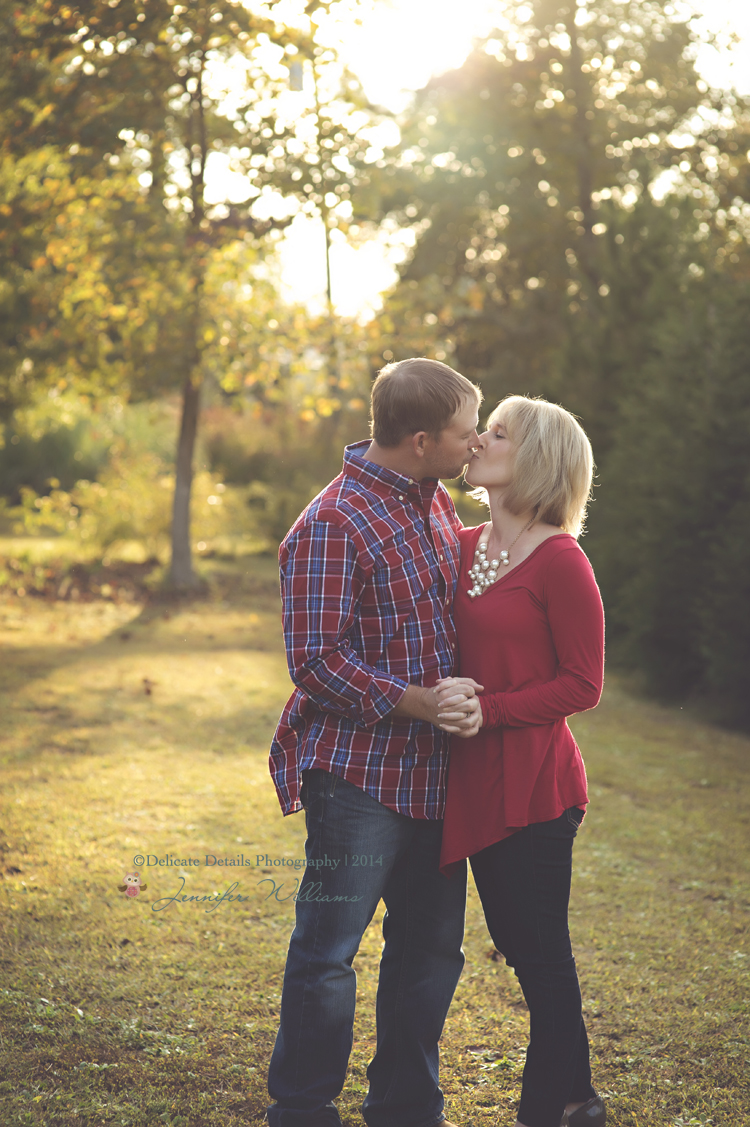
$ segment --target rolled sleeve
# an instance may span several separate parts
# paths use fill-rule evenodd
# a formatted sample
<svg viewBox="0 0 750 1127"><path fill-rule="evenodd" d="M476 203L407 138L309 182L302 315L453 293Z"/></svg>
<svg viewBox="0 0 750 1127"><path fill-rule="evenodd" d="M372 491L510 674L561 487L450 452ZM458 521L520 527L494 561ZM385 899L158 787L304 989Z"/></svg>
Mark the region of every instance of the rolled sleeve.
<svg viewBox="0 0 750 1127"><path fill-rule="evenodd" d="M289 670L293 682L318 708L347 718L364 727L371 727L391 712L406 692L407 682L366 664L352 647L350 637L360 607L365 579L359 554L351 538L337 526L323 521L312 521L289 539L281 566L281 577L284 611L283 624Z"/></svg>

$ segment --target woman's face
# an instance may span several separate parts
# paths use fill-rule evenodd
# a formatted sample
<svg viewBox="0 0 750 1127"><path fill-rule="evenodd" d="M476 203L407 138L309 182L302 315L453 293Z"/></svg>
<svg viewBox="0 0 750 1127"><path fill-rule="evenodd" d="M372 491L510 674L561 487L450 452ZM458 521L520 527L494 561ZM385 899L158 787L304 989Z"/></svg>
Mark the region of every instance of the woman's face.
<svg viewBox="0 0 750 1127"><path fill-rule="evenodd" d="M497 418L479 437L479 444L466 470L465 477L468 484L475 487L481 486L488 489L505 488L511 484L516 447L509 437L502 418Z"/></svg>

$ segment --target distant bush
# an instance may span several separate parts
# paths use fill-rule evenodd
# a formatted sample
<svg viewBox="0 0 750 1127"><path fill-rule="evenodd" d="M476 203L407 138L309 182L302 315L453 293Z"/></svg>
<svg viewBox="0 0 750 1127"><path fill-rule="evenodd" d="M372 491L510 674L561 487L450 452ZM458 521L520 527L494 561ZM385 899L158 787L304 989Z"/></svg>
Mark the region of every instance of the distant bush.
<svg viewBox="0 0 750 1127"><path fill-rule="evenodd" d="M609 651L621 663L640 672L652 693L679 700L689 693L707 705L716 719L750 729L750 443L750 375L747 358L750 348L750 287L717 275L708 290L698 289L682 300L680 308L666 316L652 340L653 357L620 401L618 426L612 448L602 460L601 487L592 510L591 532L584 545L594 564L608 611Z"/></svg>
<svg viewBox="0 0 750 1127"><path fill-rule="evenodd" d="M22 490L25 485L39 493L44 492L50 479L57 479L63 489L70 489L79 478L95 479L108 458L108 442L92 440L90 423L86 420L80 418L70 426L62 426L50 429L37 436L31 433L18 433L14 425L5 425L4 444L0 450L0 493L11 504L19 504Z"/></svg>
<svg viewBox="0 0 750 1127"><path fill-rule="evenodd" d="M169 543L174 487L174 477L166 463L153 452L133 450L121 443L113 452L98 481L80 480L67 491L54 479L49 493L41 495L29 486L22 487L22 503L15 513L19 530L31 534L53 532L77 540L83 555L109 554L126 543L138 542L148 558L158 558L166 552ZM228 488L211 473L203 470L195 476L192 495L193 531L196 540L209 540L216 536L251 531L252 521L243 491Z"/></svg>
<svg viewBox="0 0 750 1127"><path fill-rule="evenodd" d="M58 394L47 394L37 402L16 413L0 436L0 495L11 505L20 504L23 486L41 496L55 487L69 492L79 480L95 481L101 476L113 450L126 446L151 453L168 462L172 453L177 425L174 407L167 400L126 405L118 396L111 396L94 405L88 397L68 391Z"/></svg>
<svg viewBox="0 0 750 1127"><path fill-rule="evenodd" d="M258 535L263 535L278 544L301 512L320 490L341 471L344 446L367 437L368 430L363 410L343 411L332 417L304 420L284 406L240 413L230 408L215 407L205 410L203 437L206 464L211 471L220 476L226 484L243 487L250 512L250 524Z"/></svg>

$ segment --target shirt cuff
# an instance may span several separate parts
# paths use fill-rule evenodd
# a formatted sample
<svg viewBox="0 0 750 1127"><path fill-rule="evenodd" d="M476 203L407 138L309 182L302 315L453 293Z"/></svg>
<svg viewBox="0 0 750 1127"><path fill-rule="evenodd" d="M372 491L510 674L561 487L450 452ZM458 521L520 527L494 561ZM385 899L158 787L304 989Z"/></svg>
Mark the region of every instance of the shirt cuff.
<svg viewBox="0 0 750 1127"><path fill-rule="evenodd" d="M363 700L360 716L355 719L364 726L369 727L386 718L400 702L405 694L408 683L395 679L379 677L373 680L369 689Z"/></svg>
<svg viewBox="0 0 750 1127"><path fill-rule="evenodd" d="M479 699L483 722L482 728L496 728L502 724L502 710L500 698L505 695L501 693L495 693L491 694L480 694Z"/></svg>

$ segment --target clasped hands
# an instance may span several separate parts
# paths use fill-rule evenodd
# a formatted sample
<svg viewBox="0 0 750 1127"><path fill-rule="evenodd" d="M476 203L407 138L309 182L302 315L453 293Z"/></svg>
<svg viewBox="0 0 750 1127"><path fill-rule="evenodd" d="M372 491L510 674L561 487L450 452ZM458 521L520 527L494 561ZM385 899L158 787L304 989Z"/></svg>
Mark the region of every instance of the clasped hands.
<svg viewBox="0 0 750 1127"><path fill-rule="evenodd" d="M483 691L484 687L470 678L452 677L441 679L433 689L438 701L438 727L462 738L468 738L476 735L482 725L483 719L480 703L476 693Z"/></svg>

